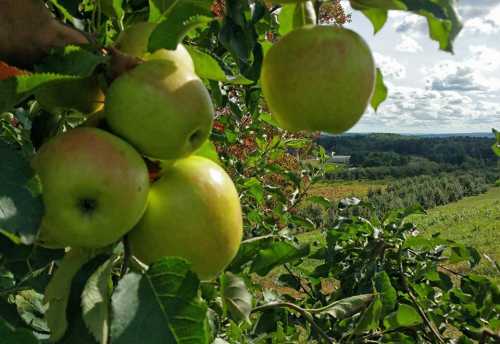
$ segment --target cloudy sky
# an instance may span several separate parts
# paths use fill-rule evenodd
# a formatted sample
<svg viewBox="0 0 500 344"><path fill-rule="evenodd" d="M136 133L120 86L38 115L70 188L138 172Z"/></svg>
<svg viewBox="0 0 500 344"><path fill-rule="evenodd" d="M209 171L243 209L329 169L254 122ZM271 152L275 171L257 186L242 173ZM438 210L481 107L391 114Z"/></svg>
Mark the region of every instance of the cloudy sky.
<svg viewBox="0 0 500 344"><path fill-rule="evenodd" d="M352 23L348 25L363 36L371 46L377 63L383 72L385 81L389 88L389 98L379 108L378 112L369 111L350 132L434 133L490 132L492 127L500 128L500 0L458 0L460 13L465 27L454 43L455 55L438 50L438 43L429 39L426 22L422 17L391 10L389 19L383 29L374 36L371 24L360 12L352 11Z"/></svg>

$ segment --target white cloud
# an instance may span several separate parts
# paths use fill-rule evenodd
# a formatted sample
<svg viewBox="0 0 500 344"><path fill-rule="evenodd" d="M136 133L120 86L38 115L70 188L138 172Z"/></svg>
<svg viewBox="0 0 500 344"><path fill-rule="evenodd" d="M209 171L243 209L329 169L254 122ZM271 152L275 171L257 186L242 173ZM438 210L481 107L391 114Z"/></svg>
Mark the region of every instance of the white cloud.
<svg viewBox="0 0 500 344"><path fill-rule="evenodd" d="M473 69L467 66L462 66L454 64L445 64L447 63L439 65L443 68L428 79L427 78L428 88L433 90L444 91L448 90L455 91L483 91L487 89L487 86L482 84L478 79Z"/></svg>
<svg viewBox="0 0 500 344"><path fill-rule="evenodd" d="M491 72L491 71L500 70L500 50L492 48L487 47L483 45L474 45L469 47L469 51L473 54L469 59L464 62L469 65L471 65L475 69Z"/></svg>
<svg viewBox="0 0 500 344"><path fill-rule="evenodd" d="M403 52L414 53L415 53L419 52L423 50L422 46L414 39L409 36L404 35L406 36L402 36L401 42L396 46L396 50Z"/></svg>
<svg viewBox="0 0 500 344"><path fill-rule="evenodd" d="M450 90L467 92L474 91L480 91L485 92L485 96L494 97L494 92L500 90L500 73L495 72L500 69L500 50L498 50L484 46L469 46L470 55L462 61L450 60L443 60L429 67L425 66L421 68L421 72L426 78L427 88L440 91Z"/></svg>
<svg viewBox="0 0 500 344"><path fill-rule="evenodd" d="M395 58L378 53L374 52L374 56L377 66L381 69L384 79L404 79L406 76L406 67L397 61Z"/></svg>
<svg viewBox="0 0 500 344"><path fill-rule="evenodd" d="M473 17L478 17L486 15L494 6L498 4L498 0L460 0L458 4L459 12L466 20Z"/></svg>
<svg viewBox="0 0 500 344"><path fill-rule="evenodd" d="M401 11L390 11L386 26L380 33L372 37L370 23L355 12L352 28L366 35L367 40L377 53L373 53L377 64L381 68L389 89L389 97L379 108L377 112L369 111L352 131L372 132L376 131L418 133L461 132L489 132L492 127L498 127L500 122L500 39L500 24L500 0L458 0L459 13L464 19L464 23L470 21L455 42L455 55L438 52L435 42L431 41L425 17L420 16ZM497 32L488 35L483 32Z"/></svg>
<svg viewBox="0 0 500 344"><path fill-rule="evenodd" d="M500 5L493 8L487 15L474 17L466 21L464 29L465 32L469 32L475 34L481 34L490 35L495 34L500 32Z"/></svg>
<svg viewBox="0 0 500 344"><path fill-rule="evenodd" d="M365 115L353 131L391 131L416 133L417 132L424 132L428 133L489 131L491 127L500 123L500 109L496 103L478 99L472 92L465 96L462 92L452 91L441 91L409 87L395 87L390 90L389 98L380 107L377 113L370 111Z"/></svg>
<svg viewBox="0 0 500 344"><path fill-rule="evenodd" d="M390 12L391 16L394 20L393 28L396 32L404 34L416 35L427 34L427 24L425 18L421 16L414 14L408 14L404 12Z"/></svg>

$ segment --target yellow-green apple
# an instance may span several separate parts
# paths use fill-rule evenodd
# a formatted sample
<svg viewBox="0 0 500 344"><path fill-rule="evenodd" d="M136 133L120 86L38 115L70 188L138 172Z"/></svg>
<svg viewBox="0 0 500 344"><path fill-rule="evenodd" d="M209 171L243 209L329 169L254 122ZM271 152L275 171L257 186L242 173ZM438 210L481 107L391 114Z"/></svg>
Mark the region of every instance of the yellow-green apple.
<svg viewBox="0 0 500 344"><path fill-rule="evenodd" d="M32 164L40 179L43 193L42 197L45 209L41 227L40 239L45 246L68 246L86 248L94 248L103 247L117 241L137 223L145 211L149 189L148 171L142 158L128 143L109 133L95 128L77 128L52 138L43 145L32 160Z"/></svg>
<svg viewBox="0 0 500 344"><path fill-rule="evenodd" d="M237 252L242 238L242 216L238 194L231 179L220 166L208 159L196 155L175 161L159 180L151 186L148 208L139 223L128 235L131 251L137 258L147 264L152 263L163 256L180 256L192 262L193 271L197 273L201 279L211 279L224 269L231 261Z"/></svg>
<svg viewBox="0 0 500 344"><path fill-rule="evenodd" d="M106 120L113 132L127 140L142 153L147 156L158 159L174 159L187 156L199 147L208 138L212 124L214 111L210 96L202 81L194 72L169 60L154 59L143 63L123 74L112 82L106 95L105 106Z"/></svg>
<svg viewBox="0 0 500 344"><path fill-rule="evenodd" d="M374 90L376 71L373 57L369 47L359 35L351 30L334 26L305 26L290 32L271 47L264 58L261 75L262 90L270 110L280 126L288 130L295 131L303 130L314 131L319 130L332 133L341 133L351 128L361 117L369 104Z"/></svg>
<svg viewBox="0 0 500 344"><path fill-rule="evenodd" d="M157 23L140 22L132 25L122 32L119 36L116 43L116 48L123 52L146 60L157 59L166 59L181 64L194 71L194 63L189 53L183 45L179 44L175 50L160 49L152 53L148 53L148 48L149 38L151 34L157 26Z"/></svg>
<svg viewBox="0 0 500 344"><path fill-rule="evenodd" d="M64 109L73 109L83 113L92 113L101 109L104 104L104 94L100 87L96 77L89 77L83 79L65 80L50 82L43 86L35 92L35 97L42 107L50 112Z"/></svg>

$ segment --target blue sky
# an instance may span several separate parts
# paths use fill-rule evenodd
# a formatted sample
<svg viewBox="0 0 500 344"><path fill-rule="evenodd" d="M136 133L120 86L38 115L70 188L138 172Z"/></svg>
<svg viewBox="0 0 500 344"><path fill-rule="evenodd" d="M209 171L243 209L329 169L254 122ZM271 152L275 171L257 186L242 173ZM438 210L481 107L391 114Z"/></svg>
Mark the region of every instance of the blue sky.
<svg viewBox="0 0 500 344"><path fill-rule="evenodd" d="M351 132L438 133L489 132L492 127L500 128L500 0L458 0L460 13L464 23L464 28L456 40L454 47L455 55L438 50L437 43L429 38L426 23L422 17L397 11L391 11L389 19L384 28L375 35L369 21L359 12L353 11L346 5L352 13L352 22L348 26L362 35L371 46L377 64L383 71L386 83L389 87L389 96L385 103L380 106L377 113L369 110Z"/></svg>

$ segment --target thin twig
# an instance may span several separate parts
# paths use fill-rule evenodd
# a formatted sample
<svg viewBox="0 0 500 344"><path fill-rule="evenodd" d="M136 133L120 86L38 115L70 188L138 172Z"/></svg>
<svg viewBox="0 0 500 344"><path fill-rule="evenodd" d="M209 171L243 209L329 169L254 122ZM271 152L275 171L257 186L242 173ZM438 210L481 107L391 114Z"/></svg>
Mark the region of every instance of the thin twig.
<svg viewBox="0 0 500 344"><path fill-rule="evenodd" d="M0 296L7 295L8 295L22 291L29 290L33 288L26 286L22 286L24 287L17 287L1 290L0 291Z"/></svg>
<svg viewBox="0 0 500 344"><path fill-rule="evenodd" d="M425 323L437 341L442 344L446 344L444 340L441 336L435 325L425 312L418 302L417 298L413 294L409 286L406 278L404 275L404 271L402 262L400 259L400 269L403 287L406 292L407 292L413 303L416 307L419 313L423 319Z"/></svg>
<svg viewBox="0 0 500 344"><path fill-rule="evenodd" d="M277 308L289 308L299 313L311 324L321 337L326 343L334 343L333 339L329 337L327 333L315 322L311 314L301 307L289 302L274 302L270 303L256 307L252 309L251 313L259 312L260 311L264 311L268 309Z"/></svg>
<svg viewBox="0 0 500 344"><path fill-rule="evenodd" d="M284 266L288 273L298 282L300 287L310 298L314 299L314 297L310 292L309 288L307 288L303 285L302 280L301 278L295 275L288 265L289 264L284 264Z"/></svg>
<svg viewBox="0 0 500 344"><path fill-rule="evenodd" d="M128 235L125 235L123 239L124 252L123 263L121 267L120 274L120 278L124 278L123 277L126 273L128 269L130 259L131 255L130 244L129 245Z"/></svg>
<svg viewBox="0 0 500 344"><path fill-rule="evenodd" d="M438 265L438 267L446 271L461 277L463 278L467 278L467 276L461 273L457 272L442 265Z"/></svg>

